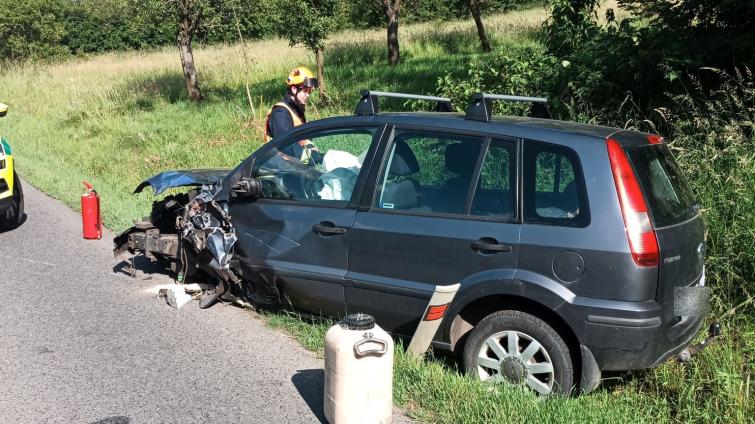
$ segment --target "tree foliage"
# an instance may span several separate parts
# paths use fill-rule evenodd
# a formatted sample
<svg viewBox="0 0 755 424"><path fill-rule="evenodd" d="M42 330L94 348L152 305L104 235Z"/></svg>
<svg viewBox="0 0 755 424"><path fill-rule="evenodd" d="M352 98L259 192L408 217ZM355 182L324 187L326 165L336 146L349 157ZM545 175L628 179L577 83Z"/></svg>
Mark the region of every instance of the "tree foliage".
<svg viewBox="0 0 755 424"><path fill-rule="evenodd" d="M648 1L626 0L619 0L620 6L632 12L633 16L630 20L643 44L644 50L657 49L663 52L667 64L674 67L690 67L713 66L731 69L738 65L753 65L755 58L755 1L729 0L714 1L706 0L652 0Z"/></svg>
<svg viewBox="0 0 755 424"><path fill-rule="evenodd" d="M61 0L0 0L0 44L0 58L7 58L13 60L28 58L33 59L56 57L68 54L69 50L63 42L66 33L63 18L67 12L65 8L66 4Z"/></svg>
<svg viewBox="0 0 755 424"><path fill-rule="evenodd" d="M619 21L611 9L607 10L605 24L598 24L596 15L597 0L551 0L551 17L544 26L543 36L549 53L571 64L563 73L561 84L580 92L582 100L597 106L617 106L625 101L628 93L635 104L648 114L668 100L666 93L680 93L689 85L689 75L697 75L703 87L714 87L719 82L709 74L698 72L702 67L713 67L731 71L738 66L754 66L755 56L755 2L692 0L657 0L647 1L619 0L620 6L632 12L631 16Z"/></svg>
<svg viewBox="0 0 755 424"><path fill-rule="evenodd" d="M282 10L277 33L289 41L291 46L300 44L312 51L324 49L326 40L331 33L339 28L339 18L343 12L342 3L337 0L306 0L298 4L294 9L288 11Z"/></svg>

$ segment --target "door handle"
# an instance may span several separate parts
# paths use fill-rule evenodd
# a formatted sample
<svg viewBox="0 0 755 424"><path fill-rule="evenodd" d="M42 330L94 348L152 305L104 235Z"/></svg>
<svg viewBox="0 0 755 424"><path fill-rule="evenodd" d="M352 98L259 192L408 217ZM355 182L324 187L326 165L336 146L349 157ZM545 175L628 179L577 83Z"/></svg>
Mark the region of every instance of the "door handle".
<svg viewBox="0 0 755 424"><path fill-rule="evenodd" d="M490 242L484 241L477 241L470 244L473 249L482 253L493 253L502 252L507 253L512 251L512 246L510 245L502 244L495 241Z"/></svg>
<svg viewBox="0 0 755 424"><path fill-rule="evenodd" d="M328 235L334 235L345 234L347 231L347 229L343 227L336 227L333 223L329 222L321 222L312 226L313 231L319 234Z"/></svg>

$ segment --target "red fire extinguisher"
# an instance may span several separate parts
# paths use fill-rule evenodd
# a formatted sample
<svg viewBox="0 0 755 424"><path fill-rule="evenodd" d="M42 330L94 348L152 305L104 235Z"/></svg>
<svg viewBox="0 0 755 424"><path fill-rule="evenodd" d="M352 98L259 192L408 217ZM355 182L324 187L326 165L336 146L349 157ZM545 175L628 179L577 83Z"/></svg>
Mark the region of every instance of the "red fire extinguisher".
<svg viewBox="0 0 755 424"><path fill-rule="evenodd" d="M81 208L83 227L83 239L101 239L102 235L102 223L100 207L100 198L98 194L93 188L92 184L86 181L82 181L85 187L85 191L81 197Z"/></svg>

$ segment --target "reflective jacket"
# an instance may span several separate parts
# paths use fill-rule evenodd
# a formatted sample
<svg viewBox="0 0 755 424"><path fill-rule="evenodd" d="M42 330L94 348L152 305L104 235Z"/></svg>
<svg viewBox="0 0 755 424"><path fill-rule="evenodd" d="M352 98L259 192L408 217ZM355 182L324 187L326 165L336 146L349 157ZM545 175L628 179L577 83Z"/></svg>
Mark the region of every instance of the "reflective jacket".
<svg viewBox="0 0 755 424"><path fill-rule="evenodd" d="M313 161L313 155L315 163L321 161L321 156L317 150L315 145L309 140L305 139L284 148L280 151L299 160L303 163L308 164ZM301 125L305 122L291 105L284 101L275 104L266 117L265 126L265 143L274 138L271 133L270 124L271 116L277 107L281 107L288 111L294 127Z"/></svg>
<svg viewBox="0 0 755 424"><path fill-rule="evenodd" d="M301 126L305 121L286 101L282 101L275 104L271 110L266 116L265 125L265 142L270 141L273 137L271 133L270 124L270 119L276 107L280 107L286 109L289 113L291 117L294 127Z"/></svg>

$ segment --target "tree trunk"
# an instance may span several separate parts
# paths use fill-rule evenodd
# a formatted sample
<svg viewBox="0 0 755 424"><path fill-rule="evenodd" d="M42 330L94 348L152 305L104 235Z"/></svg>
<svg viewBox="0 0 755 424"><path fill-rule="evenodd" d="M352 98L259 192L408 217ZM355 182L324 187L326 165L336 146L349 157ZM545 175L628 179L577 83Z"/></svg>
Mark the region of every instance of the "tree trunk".
<svg viewBox="0 0 755 424"><path fill-rule="evenodd" d="M194 32L201 17L201 11L194 10L198 6L194 3L189 1L180 1L179 8L177 43L180 55L185 80L188 94L190 101L195 102L202 100L201 90L199 86L198 77L194 62L193 51L191 45L193 38Z"/></svg>
<svg viewBox="0 0 755 424"><path fill-rule="evenodd" d="M388 58L390 65L397 65L400 60L400 51L398 35L398 24L400 5L401 0L383 0L383 7L388 20L387 32L388 54Z"/></svg>
<svg viewBox="0 0 755 424"><path fill-rule="evenodd" d="M316 47L315 51L317 71L317 77L319 84L319 89L321 100L325 103L329 102L329 98L326 92L326 86L324 76L324 53L322 49Z"/></svg>
<svg viewBox="0 0 755 424"><path fill-rule="evenodd" d="M475 22L477 29L478 35L480 39L481 45L483 51L487 52L491 51L491 46L487 38L482 20L480 14L480 10L478 0L467 0L468 6Z"/></svg>

